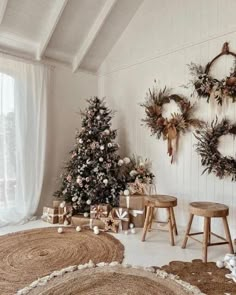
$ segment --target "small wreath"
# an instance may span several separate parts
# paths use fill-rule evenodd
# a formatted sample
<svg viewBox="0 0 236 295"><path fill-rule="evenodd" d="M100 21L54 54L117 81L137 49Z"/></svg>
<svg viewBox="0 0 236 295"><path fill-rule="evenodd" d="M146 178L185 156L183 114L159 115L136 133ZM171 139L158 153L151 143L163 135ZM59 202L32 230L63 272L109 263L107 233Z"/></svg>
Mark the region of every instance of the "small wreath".
<svg viewBox="0 0 236 295"><path fill-rule="evenodd" d="M146 102L140 105L145 108L146 118L142 120L151 131L151 135L156 135L158 139L162 136L164 140L168 140L168 154L171 158L171 164L173 161L174 155L177 150L178 140L180 132L185 133L191 126L200 128L203 124L203 122L199 120L192 117L193 113L195 109L195 105L191 105L189 100L181 96L175 94L171 94L171 90L166 88L158 91L157 87L153 87L153 92L149 88L149 92L146 95ZM171 119L164 118L162 114L163 109L163 105L170 102L172 99L179 107L182 113L171 113Z"/></svg>
<svg viewBox="0 0 236 295"><path fill-rule="evenodd" d="M203 175L206 171L209 174L213 172L217 177L222 178L226 177L231 176L232 181L236 181L236 160L232 157L223 156L218 150L219 138L224 135L229 134L236 135L236 124L231 124L229 120L223 119L219 124L217 118L211 123L211 127L207 126L200 131L197 131L197 134L194 135L198 139L198 143L196 145L196 151L200 154L201 158L201 164L206 167L202 173Z"/></svg>
<svg viewBox="0 0 236 295"><path fill-rule="evenodd" d="M199 97L203 97L207 99L208 103L211 96L216 100L219 105L222 105L224 99L231 98L233 102L236 102L236 61L233 67L230 72L229 76L224 79L220 80L213 78L210 74L210 69L217 59L224 55L230 55L236 58L236 54L230 51L229 52L229 47L227 41L223 46L221 53L211 60L205 67L192 63L189 66L190 72L193 77L192 83L193 83L195 89Z"/></svg>

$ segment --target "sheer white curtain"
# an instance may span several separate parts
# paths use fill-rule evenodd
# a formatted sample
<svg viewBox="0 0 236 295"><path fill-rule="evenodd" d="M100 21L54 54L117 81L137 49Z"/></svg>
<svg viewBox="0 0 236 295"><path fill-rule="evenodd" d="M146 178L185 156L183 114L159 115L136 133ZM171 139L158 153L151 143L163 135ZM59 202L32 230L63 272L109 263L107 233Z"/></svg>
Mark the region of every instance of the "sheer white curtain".
<svg viewBox="0 0 236 295"><path fill-rule="evenodd" d="M46 139L47 97L48 99L51 72L51 68L47 66L25 63L21 61L9 59L0 55L0 226L11 224L23 223L33 217L39 202L43 182Z"/></svg>

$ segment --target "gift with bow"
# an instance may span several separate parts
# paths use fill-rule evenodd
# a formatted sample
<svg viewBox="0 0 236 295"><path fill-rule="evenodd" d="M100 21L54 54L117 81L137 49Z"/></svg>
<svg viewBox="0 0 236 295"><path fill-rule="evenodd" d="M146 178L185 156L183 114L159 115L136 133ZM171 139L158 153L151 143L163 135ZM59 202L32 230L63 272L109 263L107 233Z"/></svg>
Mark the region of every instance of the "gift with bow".
<svg viewBox="0 0 236 295"><path fill-rule="evenodd" d="M95 219L105 218L108 217L109 213L111 209L110 205L108 204L99 204L97 205L91 205L90 208L90 218Z"/></svg>
<svg viewBox="0 0 236 295"><path fill-rule="evenodd" d="M58 223L58 209L56 208L47 207L43 207L43 213L41 217L41 219L52 224L54 224Z"/></svg>
<svg viewBox="0 0 236 295"><path fill-rule="evenodd" d="M128 230L129 228L130 215L129 214L129 209L127 208L117 207L119 208L113 208L111 212L112 215L114 219L117 219L121 221L119 225L121 231L122 230Z"/></svg>
<svg viewBox="0 0 236 295"><path fill-rule="evenodd" d="M66 222L68 224L72 223L71 222L72 211L72 207L68 205L66 205L63 207L60 206L58 209L58 220L59 224L64 224Z"/></svg>

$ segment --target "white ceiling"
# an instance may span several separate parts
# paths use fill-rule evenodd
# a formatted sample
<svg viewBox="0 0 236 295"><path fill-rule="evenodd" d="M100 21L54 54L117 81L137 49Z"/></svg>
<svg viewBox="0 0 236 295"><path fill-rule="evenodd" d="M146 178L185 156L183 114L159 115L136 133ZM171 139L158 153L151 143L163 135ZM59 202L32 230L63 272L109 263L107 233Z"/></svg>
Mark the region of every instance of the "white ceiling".
<svg viewBox="0 0 236 295"><path fill-rule="evenodd" d="M36 60L44 60L51 62L61 63L70 65L74 72L79 69L96 72L101 64L125 29L143 0L0 0L0 52L5 52L9 54Z"/></svg>

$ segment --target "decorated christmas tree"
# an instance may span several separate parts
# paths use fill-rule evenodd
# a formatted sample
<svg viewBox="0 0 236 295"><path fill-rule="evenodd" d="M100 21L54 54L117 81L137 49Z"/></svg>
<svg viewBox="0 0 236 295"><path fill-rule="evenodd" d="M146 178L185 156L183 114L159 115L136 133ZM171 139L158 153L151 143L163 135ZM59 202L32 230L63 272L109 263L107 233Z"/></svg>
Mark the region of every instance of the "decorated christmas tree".
<svg viewBox="0 0 236 295"><path fill-rule="evenodd" d="M117 131L111 129L111 121L113 114L106 106L104 100L95 97L88 100L89 107L82 113L82 126L81 131L76 133L76 142L72 151L70 152L71 158L65 167L61 177L62 183L59 191L56 192L55 195L72 204L74 212L79 213L89 212L90 205L102 203L106 203L114 206L118 205L120 191L124 190L125 186L125 178L120 172L120 168L125 162L129 164L129 158L121 159L117 153L119 146L115 141Z"/></svg>

